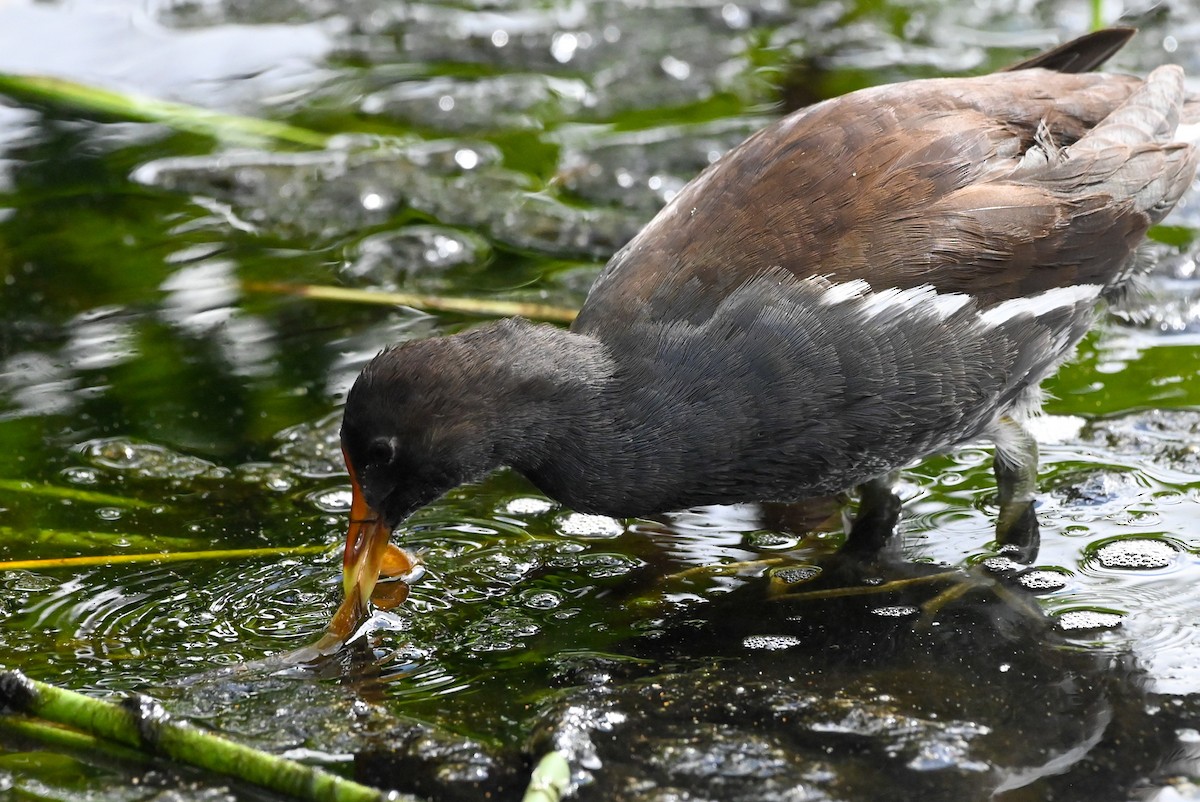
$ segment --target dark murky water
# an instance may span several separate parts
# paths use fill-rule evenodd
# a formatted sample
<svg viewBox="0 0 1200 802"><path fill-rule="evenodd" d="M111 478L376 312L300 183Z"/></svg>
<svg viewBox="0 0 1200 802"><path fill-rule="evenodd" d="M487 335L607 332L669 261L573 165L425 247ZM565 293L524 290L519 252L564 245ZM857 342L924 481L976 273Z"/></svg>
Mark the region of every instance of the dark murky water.
<svg viewBox="0 0 1200 802"><path fill-rule="evenodd" d="M512 474L459 490L409 522L404 543L424 555L428 571L399 608L377 613L354 649L317 673L220 671L312 641L337 605L347 488L336 443L337 403L362 364L384 344L470 326L470 317L300 299L245 288L247 281L332 284L579 305L599 264L701 168L786 107L878 82L995 67L1088 25L1088 3L1025 4L675 3L658 8L615 2L454 4L117 0L99 5L9 4L0 9L0 71L50 74L337 134L324 150L205 135L0 99L0 560L300 546L318 549L275 556L0 571L0 663L82 691L138 689L239 740L435 799L520 798L532 760L555 748L569 755L580 799L1195 799L1200 745L1200 281L1196 269L1200 192L1180 204L1148 290L1109 318L1054 381L1039 435L1043 444L1042 553L1021 594L989 582L981 565L974 585L932 619L919 606L956 585L937 576L897 592L830 600L815 593L857 570L831 556L841 534L835 508L798 510L701 509L649 521L616 521L557 508ZM917 578L984 561L995 513L989 451L972 447L906 471L901 542L868 580ZM220 780L78 755L60 755L0 734L0 798L84 799L225 798ZM1142 17L1143 33L1114 63L1133 72L1174 61L1200 77L1200 15L1178 4ZM717 575L693 567L786 557Z"/></svg>

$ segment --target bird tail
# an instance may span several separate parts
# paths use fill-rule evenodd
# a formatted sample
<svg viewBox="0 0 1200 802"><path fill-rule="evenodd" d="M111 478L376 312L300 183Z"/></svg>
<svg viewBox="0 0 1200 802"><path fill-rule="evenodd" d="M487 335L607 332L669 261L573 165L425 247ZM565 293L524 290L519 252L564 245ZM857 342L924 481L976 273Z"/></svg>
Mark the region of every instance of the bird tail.
<svg viewBox="0 0 1200 802"><path fill-rule="evenodd" d="M1155 69L1141 86L1123 103L1069 149L1070 159L1093 159L1100 163L1111 159L1115 168L1096 189L1110 189L1113 196L1130 198L1135 209L1148 217L1151 224L1159 223L1193 182L1200 162L1200 148L1180 136L1200 133L1186 118L1194 111L1200 112L1200 104L1189 103L1186 96L1182 69L1174 64Z"/></svg>

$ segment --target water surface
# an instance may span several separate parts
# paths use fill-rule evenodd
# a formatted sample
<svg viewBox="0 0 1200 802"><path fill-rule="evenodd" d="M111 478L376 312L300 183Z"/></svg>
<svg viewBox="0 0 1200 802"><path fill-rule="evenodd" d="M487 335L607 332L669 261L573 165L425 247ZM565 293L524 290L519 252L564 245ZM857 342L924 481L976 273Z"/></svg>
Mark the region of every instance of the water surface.
<svg viewBox="0 0 1200 802"><path fill-rule="evenodd" d="M1055 379L1041 423L1043 548L1026 594L979 586L928 619L920 606L953 585L943 580L913 583L903 592L830 600L801 595L851 569L830 556L841 538L838 510L705 509L629 522L575 514L552 503L516 475L501 473L419 512L401 534L428 569L402 606L375 615L354 648L317 672L221 671L311 642L337 607L348 488L336 440L338 404L362 364L386 343L458 331L481 318L309 300L246 288L251 283L310 283L579 305L598 267L695 173L786 108L882 81L993 69L1087 26L1088 5L939 4L623 3L113 2L96 6L13 2L0 9L0 70L49 74L338 135L323 149L209 136L23 100L0 100L0 560L298 546L324 548L287 556L0 572L0 663L90 694L134 689L161 697L170 709L245 742L434 799L520 798L531 761L553 748L569 755L580 799L1118 799L1195 794L1200 678L1200 279L1196 272L1200 193L1190 192L1149 254L1159 263L1146 289L1107 317ZM910 467L899 489L907 502L896 548L872 582L964 570L987 559L995 511L990 449L980 445ZM223 782L173 770L63 754L0 735L0 797L76 800L208 795ZM1181 5L1139 20L1144 31L1113 65L1136 73L1172 61L1200 76L1200 16ZM720 574L688 569L768 559Z"/></svg>

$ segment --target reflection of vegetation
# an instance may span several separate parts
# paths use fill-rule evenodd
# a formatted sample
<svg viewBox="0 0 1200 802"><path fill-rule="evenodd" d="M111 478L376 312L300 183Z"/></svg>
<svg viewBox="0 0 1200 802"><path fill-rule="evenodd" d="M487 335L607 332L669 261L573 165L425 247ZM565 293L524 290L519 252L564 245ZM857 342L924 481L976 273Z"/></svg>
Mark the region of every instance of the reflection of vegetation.
<svg viewBox="0 0 1200 802"><path fill-rule="evenodd" d="M1200 349L1185 345L1173 346L1163 343L1140 350L1120 342L1114 337L1093 334L1081 345L1078 358L1063 365L1045 385L1049 395L1046 405L1047 412L1098 417L1153 406L1157 408L1192 408L1200 396ZM1098 372L1098 365L1106 368Z"/></svg>
<svg viewBox="0 0 1200 802"><path fill-rule="evenodd" d="M1164 224L1153 227L1149 233L1149 237L1153 240L1176 248L1182 251L1190 247L1195 241L1198 233L1190 227Z"/></svg>

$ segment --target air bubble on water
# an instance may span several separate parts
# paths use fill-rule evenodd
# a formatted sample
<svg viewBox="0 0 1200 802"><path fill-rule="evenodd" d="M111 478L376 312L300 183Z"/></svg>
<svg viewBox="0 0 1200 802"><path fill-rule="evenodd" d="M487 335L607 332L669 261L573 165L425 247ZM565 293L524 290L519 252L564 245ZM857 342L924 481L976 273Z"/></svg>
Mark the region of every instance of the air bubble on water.
<svg viewBox="0 0 1200 802"><path fill-rule="evenodd" d="M101 474L95 469L84 467L71 467L63 470L62 473L64 480L72 484L86 486L94 485L98 483Z"/></svg>
<svg viewBox="0 0 1200 802"><path fill-rule="evenodd" d="M1117 613L1097 610L1079 609L1062 612L1057 617L1057 624L1060 630L1071 632L1093 630L1103 630L1114 629L1121 625L1124 616Z"/></svg>
<svg viewBox="0 0 1200 802"><path fill-rule="evenodd" d="M1068 577L1062 573L1057 571L1037 569L1029 571L1017 577L1017 581L1027 589L1036 592L1048 592L1063 589L1068 583Z"/></svg>
<svg viewBox="0 0 1200 802"><path fill-rule="evenodd" d="M1166 568L1173 563L1177 555L1176 549L1167 541L1147 538L1124 538L1106 543L1095 550L1095 556L1100 565L1109 569L1149 570Z"/></svg>
<svg viewBox="0 0 1200 802"><path fill-rule="evenodd" d="M510 514L519 515L528 515L544 513L548 511L554 506L553 503L545 499L533 497L523 497L510 500L504 505L504 511Z"/></svg>
<svg viewBox="0 0 1200 802"><path fill-rule="evenodd" d="M775 651L784 650L802 644L802 640L798 637L785 635L754 635L743 638L743 646L748 649L757 650Z"/></svg>
<svg viewBox="0 0 1200 802"><path fill-rule="evenodd" d="M563 534L579 537L599 539L616 538L624 532L624 526L616 520L607 516L581 513L571 513L559 518L558 527Z"/></svg>
<svg viewBox="0 0 1200 802"><path fill-rule="evenodd" d="M770 572L771 578L785 584L792 585L811 581L822 573L822 569L815 565L797 565L777 569Z"/></svg>
<svg viewBox="0 0 1200 802"><path fill-rule="evenodd" d="M885 606L876 608L871 611L873 614L884 617L903 618L917 615L920 611L919 607L908 605L894 605L892 606Z"/></svg>
<svg viewBox="0 0 1200 802"><path fill-rule="evenodd" d="M351 490L347 487L341 487L315 491L306 495L306 500L324 512L343 513L350 509L352 496Z"/></svg>

